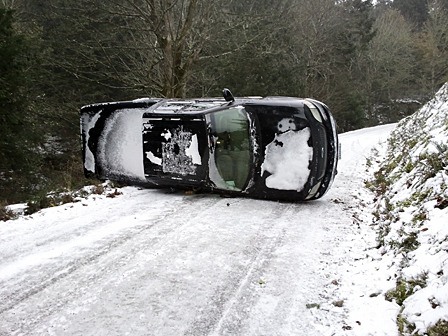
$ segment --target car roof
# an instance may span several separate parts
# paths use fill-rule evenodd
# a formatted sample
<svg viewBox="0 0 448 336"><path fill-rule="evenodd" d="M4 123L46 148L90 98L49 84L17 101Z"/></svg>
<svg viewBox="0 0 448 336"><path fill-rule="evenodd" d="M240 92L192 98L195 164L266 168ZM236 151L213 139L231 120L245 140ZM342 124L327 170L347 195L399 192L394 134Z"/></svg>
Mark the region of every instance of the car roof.
<svg viewBox="0 0 448 336"><path fill-rule="evenodd" d="M182 99L172 98L168 99L160 98L141 98L129 101L125 101L101 103L92 104L83 106L81 110L85 111L108 107L114 109L120 108L141 107L151 107L151 113L161 114L182 113L205 113L211 110L219 109L226 106L241 105L259 105L282 106L289 106L293 107L302 106L305 99L293 97L275 96L262 97L258 96L250 96L246 97L237 97L232 101L227 101L223 98L212 98Z"/></svg>
<svg viewBox="0 0 448 336"><path fill-rule="evenodd" d="M260 105L283 106L302 106L304 99L292 97L283 97L279 96L271 97L260 97L238 97L233 101L227 101L222 98L210 98L188 99L164 99L155 104L151 112L156 113L198 113L205 112L209 110L227 106L240 105Z"/></svg>
<svg viewBox="0 0 448 336"><path fill-rule="evenodd" d="M230 103L222 99L217 98L215 99L207 99L166 99L162 100L155 105L154 106L152 112L155 113L196 113L222 106L228 105Z"/></svg>

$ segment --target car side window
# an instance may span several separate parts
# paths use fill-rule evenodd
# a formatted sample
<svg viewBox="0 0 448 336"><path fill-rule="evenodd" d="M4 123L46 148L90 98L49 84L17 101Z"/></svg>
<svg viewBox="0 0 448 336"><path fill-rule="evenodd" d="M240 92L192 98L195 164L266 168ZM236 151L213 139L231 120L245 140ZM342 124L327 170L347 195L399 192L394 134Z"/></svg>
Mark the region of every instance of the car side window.
<svg viewBox="0 0 448 336"><path fill-rule="evenodd" d="M243 107L232 107L223 111L216 112L209 115L209 137L211 142L210 165L210 179L219 189L234 190L243 190L249 177L251 160L251 156L249 124L247 113Z"/></svg>

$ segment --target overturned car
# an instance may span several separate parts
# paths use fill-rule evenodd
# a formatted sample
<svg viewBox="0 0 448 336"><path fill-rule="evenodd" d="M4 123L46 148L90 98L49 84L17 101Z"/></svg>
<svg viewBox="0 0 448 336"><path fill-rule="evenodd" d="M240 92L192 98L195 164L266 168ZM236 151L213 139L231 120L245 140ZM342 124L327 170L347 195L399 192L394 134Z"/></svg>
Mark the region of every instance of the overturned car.
<svg viewBox="0 0 448 336"><path fill-rule="evenodd" d="M120 102L93 104L81 108L81 127L85 176L94 177L153 187L191 188L231 195L237 195L265 199L301 201L320 198L328 191L336 174L339 151L335 122L327 106L317 100L286 97L254 97L234 98L228 90L224 90L224 98L178 99L155 99L149 98Z"/></svg>

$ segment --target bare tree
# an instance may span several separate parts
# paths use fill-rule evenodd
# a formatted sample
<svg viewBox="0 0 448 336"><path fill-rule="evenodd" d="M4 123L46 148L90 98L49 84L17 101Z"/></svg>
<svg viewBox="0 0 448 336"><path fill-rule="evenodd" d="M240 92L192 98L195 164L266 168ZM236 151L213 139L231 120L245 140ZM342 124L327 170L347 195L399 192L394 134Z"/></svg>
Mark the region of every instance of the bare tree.
<svg viewBox="0 0 448 336"><path fill-rule="evenodd" d="M413 65L415 64L415 60L413 56L413 39L411 31L411 27L400 13L396 10L391 9L386 11L376 19L373 29L377 32L369 45L368 53L367 68L370 78L368 79L375 82L370 84L377 94L383 95L383 99L392 99L403 94L403 89L411 78Z"/></svg>
<svg viewBox="0 0 448 336"><path fill-rule="evenodd" d="M261 32L256 33L247 28L260 20L258 0L251 0L243 4L239 1L206 0L112 0L106 3L98 0L80 0L75 6L64 0L47 0L52 3L51 10L58 13L56 19L65 21L66 31L61 32L62 27L58 27L60 35L68 41L61 47L67 51L65 57L56 60L64 71L71 72L74 77L93 82L97 82L110 87L143 92L147 94L168 97L184 97L187 93L187 82L191 75L193 67L201 59L221 57L237 51L258 37L262 36ZM250 36L244 36L250 31Z"/></svg>
<svg viewBox="0 0 448 336"><path fill-rule="evenodd" d="M16 6L16 1L14 0L1 0L0 3L4 8L9 9L14 9Z"/></svg>
<svg viewBox="0 0 448 336"><path fill-rule="evenodd" d="M124 78L130 83L148 88L152 91L166 97L183 97L186 93L186 81L193 65L197 60L206 43L210 38L210 30L216 19L217 3L213 0L125 0L123 1L113 1L112 5L104 8L110 17L115 17L119 23L119 27L128 40L124 45L118 45L114 47L121 50L120 60L127 74Z"/></svg>
<svg viewBox="0 0 448 336"><path fill-rule="evenodd" d="M291 33L294 37L294 45L292 51L297 64L302 68L303 94L307 96L322 97L331 97L334 87L333 85L336 67L338 60L336 51L338 34L342 31L344 21L341 20L341 7L331 0L317 0L313 1L303 0L296 0L290 17L292 26Z"/></svg>
<svg viewBox="0 0 448 336"><path fill-rule="evenodd" d="M412 27L405 19L398 10L392 9L387 9L376 18L373 27L375 34L369 44L363 58L361 57L359 66L363 71L364 77L360 84L365 98L368 123L370 125L388 121L389 122L399 120L401 111L396 108L399 99L412 97L413 92L409 92L409 89L412 85L415 64L414 41L412 34Z"/></svg>
<svg viewBox="0 0 448 336"><path fill-rule="evenodd" d="M233 0L126 0L122 1L114 0L112 8L105 8L111 15L120 17L123 23L121 27L131 41L127 46L134 50L122 54L122 64L127 70L128 83L139 81L139 85L150 88L152 92L168 97L184 97L188 92L187 83L192 74L194 67L199 61L206 62L211 59L222 58L231 54L239 52L256 40L261 45L267 36L272 36L272 32L265 29L260 29L260 23L269 15L280 12L284 9L286 1L279 1L274 5L269 1L252 0L244 2Z"/></svg>
<svg viewBox="0 0 448 336"><path fill-rule="evenodd" d="M422 55L423 74L420 82L426 87L431 94L435 92L442 84L448 80L448 8L444 7L444 2L440 0L432 0L429 5L429 19L424 25L423 30L420 36L418 47Z"/></svg>

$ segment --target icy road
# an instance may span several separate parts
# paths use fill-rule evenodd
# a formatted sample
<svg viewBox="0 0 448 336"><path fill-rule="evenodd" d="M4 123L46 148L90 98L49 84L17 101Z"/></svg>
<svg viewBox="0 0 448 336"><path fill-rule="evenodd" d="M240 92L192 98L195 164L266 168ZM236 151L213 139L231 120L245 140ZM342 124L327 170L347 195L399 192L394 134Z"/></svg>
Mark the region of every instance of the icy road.
<svg viewBox="0 0 448 336"><path fill-rule="evenodd" d="M187 195L157 190L141 190L129 187L121 189L122 194L114 198L93 195L79 202L47 209L33 215L0 224L0 335L155 335L159 336L172 335L335 335L353 328L343 325L347 312L342 303L333 302L332 291L340 277L341 267L351 256L350 244L363 244L349 238L357 235L353 217L359 209L359 194L365 178L365 163L372 147L386 139L393 126L382 126L341 135L342 153L338 175L330 192L322 200L298 204L235 198L223 198L213 195Z"/></svg>

